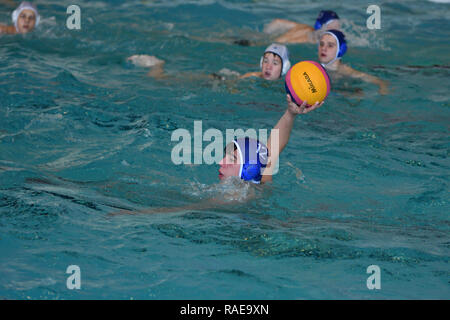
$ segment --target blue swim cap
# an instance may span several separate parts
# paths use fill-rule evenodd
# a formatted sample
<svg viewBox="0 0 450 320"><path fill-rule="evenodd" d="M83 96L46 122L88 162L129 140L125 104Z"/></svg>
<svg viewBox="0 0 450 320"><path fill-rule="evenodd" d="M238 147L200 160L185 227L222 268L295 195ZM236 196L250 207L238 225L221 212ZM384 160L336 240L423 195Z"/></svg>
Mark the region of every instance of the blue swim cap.
<svg viewBox="0 0 450 320"><path fill-rule="evenodd" d="M327 10L321 10L317 18L314 26L315 30L319 30L320 29L325 25L329 23L333 20L335 20L339 19L338 15L333 11Z"/></svg>
<svg viewBox="0 0 450 320"><path fill-rule="evenodd" d="M325 34L329 34L333 36L336 40L338 49L337 52L335 59L340 58L345 54L347 50L347 46L345 36L341 31L336 30L332 29L325 32L321 35Z"/></svg>
<svg viewBox="0 0 450 320"><path fill-rule="evenodd" d="M268 150L266 146L257 140L246 137L244 138L240 138L233 141L239 153L241 161L239 176L242 180L249 181L259 184L261 180L262 176L262 169L266 167L268 159Z"/></svg>

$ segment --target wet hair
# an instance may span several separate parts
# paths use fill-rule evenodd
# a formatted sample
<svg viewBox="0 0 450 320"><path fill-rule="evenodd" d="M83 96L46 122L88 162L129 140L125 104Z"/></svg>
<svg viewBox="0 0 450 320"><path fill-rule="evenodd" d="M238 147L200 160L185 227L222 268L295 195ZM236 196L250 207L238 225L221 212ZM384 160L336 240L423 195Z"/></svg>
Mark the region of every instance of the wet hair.
<svg viewBox="0 0 450 320"><path fill-rule="evenodd" d="M227 149L227 148L232 144L234 148L233 151L236 151L237 149L237 147L235 143L234 142L230 142L226 147L225 145L224 152L226 155ZM231 148L230 149L231 151Z"/></svg>

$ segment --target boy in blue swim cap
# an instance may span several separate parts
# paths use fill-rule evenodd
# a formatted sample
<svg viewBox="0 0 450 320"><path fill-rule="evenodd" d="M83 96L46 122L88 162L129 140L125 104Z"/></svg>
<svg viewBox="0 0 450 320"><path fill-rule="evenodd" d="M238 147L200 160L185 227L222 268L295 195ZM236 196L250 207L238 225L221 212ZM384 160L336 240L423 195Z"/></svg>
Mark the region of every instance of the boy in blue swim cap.
<svg viewBox="0 0 450 320"><path fill-rule="evenodd" d="M273 129L267 142L267 146L257 140L246 137L236 139L225 147L225 155L219 163L219 180L225 181L234 177L238 177L244 181L256 185L267 183L272 181L272 176L276 169L279 156L287 144L297 115L310 112L322 106L324 102L318 103L317 101L312 107L306 107L306 101L300 106L293 102L289 94L286 97L288 106L285 112ZM203 201L180 207L174 207L150 208L137 211L123 210L111 213L108 215L135 214L143 213L148 214L180 212L188 210L197 210L226 205L229 202L216 198ZM272 143L272 140L277 138L277 143ZM279 133L274 135L274 130Z"/></svg>
<svg viewBox="0 0 450 320"><path fill-rule="evenodd" d="M269 24L265 26L264 31L265 33L272 34L276 33L281 30L286 31L281 35L275 39L276 42L285 43L316 43L321 32L332 29L341 29L339 17L334 11L328 10L321 10L315 22L314 27L296 22L283 19L275 19Z"/></svg>
<svg viewBox="0 0 450 320"><path fill-rule="evenodd" d="M219 179L223 180L229 177L237 176L243 180L258 184L272 181L272 177L280 155L288 143L296 116L300 114L305 114L314 110L322 106L324 102L316 102L313 106L306 108L306 101L300 106L293 102L289 94L287 100L288 105L287 109L274 128L278 134L276 144L271 141L276 138L271 134L267 142L267 146L256 140L247 137L234 140L233 142L226 147L226 152L224 157L219 163Z"/></svg>
<svg viewBox="0 0 450 320"><path fill-rule="evenodd" d="M12 15L12 19L13 25L8 26L6 25L0 25L0 33L11 34L24 34L33 31L38 25L40 21L40 16L37 10L36 6L28 2L22 2L17 9L13 11Z"/></svg>
<svg viewBox="0 0 450 320"><path fill-rule="evenodd" d="M338 75L361 79L361 80L375 84L379 86L379 93L384 95L388 93L387 83L379 78L353 69L349 66L342 63L341 59L347 51L347 43L344 35L341 31L335 30L328 30L321 35L318 47L318 58L322 65L329 71L334 72Z"/></svg>
<svg viewBox="0 0 450 320"><path fill-rule="evenodd" d="M246 181L250 181L257 184L261 183L262 171L267 165L268 155L269 157L268 148L264 144L257 140L247 137L243 138L235 139L232 143L225 148L225 157L220 161L219 178L221 180L231 176L236 176Z"/></svg>

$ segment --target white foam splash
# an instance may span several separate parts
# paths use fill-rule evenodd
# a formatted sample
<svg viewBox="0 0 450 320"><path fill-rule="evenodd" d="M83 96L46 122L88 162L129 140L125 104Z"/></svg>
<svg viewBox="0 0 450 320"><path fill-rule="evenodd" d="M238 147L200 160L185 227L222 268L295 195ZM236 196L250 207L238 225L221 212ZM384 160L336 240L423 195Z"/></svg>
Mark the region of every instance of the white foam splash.
<svg viewBox="0 0 450 320"><path fill-rule="evenodd" d="M222 199L227 202L231 202L235 201L239 202L243 202L249 199L253 194L251 184L237 177L229 177L216 184L210 185L203 184L198 182L192 182L190 190L185 191L189 194L197 197L206 198L218 198Z"/></svg>

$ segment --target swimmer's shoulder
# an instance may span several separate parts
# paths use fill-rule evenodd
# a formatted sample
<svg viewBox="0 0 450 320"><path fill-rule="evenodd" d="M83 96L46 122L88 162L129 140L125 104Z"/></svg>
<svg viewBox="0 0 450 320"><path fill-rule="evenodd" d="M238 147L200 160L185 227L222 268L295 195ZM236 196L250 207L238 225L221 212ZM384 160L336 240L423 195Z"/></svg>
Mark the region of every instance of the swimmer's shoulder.
<svg viewBox="0 0 450 320"><path fill-rule="evenodd" d="M340 63L337 72L340 74L346 76L355 77L359 77L363 75L363 73L354 69L348 65L346 64Z"/></svg>
<svg viewBox="0 0 450 320"><path fill-rule="evenodd" d="M348 76L354 78L365 78L369 77L369 75L361 71L356 70L349 66L341 63L339 66L338 72L343 75L346 76Z"/></svg>
<svg viewBox="0 0 450 320"><path fill-rule="evenodd" d="M338 67L338 72L344 74L349 74L355 71L355 70L348 65L343 63L340 63Z"/></svg>

